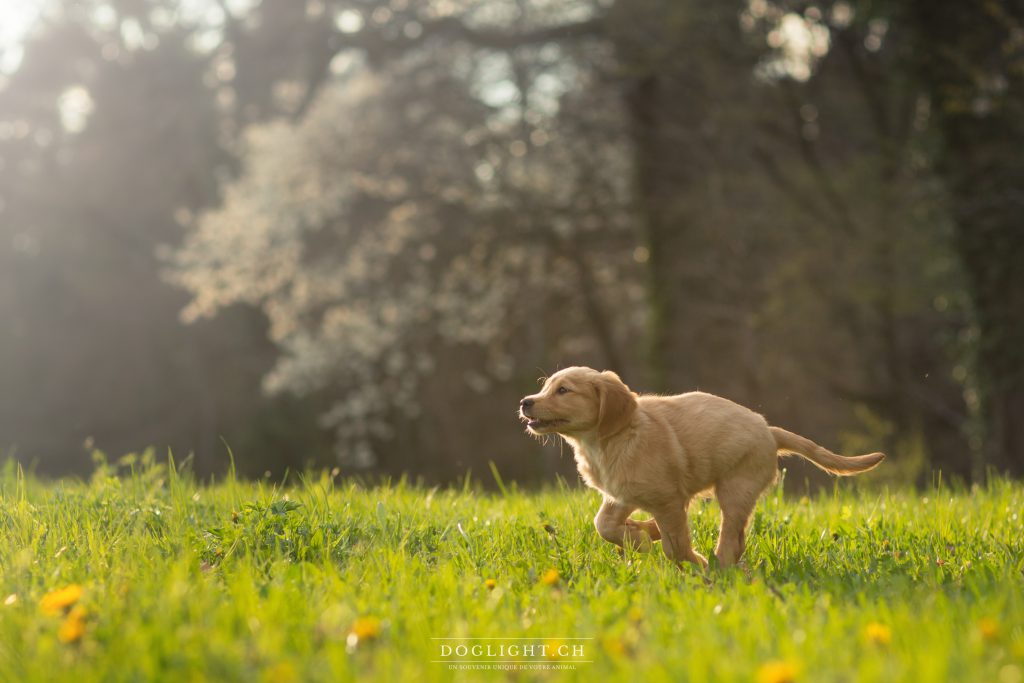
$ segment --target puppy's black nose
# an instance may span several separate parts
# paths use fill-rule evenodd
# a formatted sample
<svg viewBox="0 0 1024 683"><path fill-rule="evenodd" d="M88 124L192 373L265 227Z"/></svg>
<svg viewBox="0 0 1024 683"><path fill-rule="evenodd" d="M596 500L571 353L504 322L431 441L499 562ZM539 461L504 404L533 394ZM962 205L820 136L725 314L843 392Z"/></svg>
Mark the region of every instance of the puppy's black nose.
<svg viewBox="0 0 1024 683"><path fill-rule="evenodd" d="M535 401L529 398L523 398L520 403L521 408L525 409L530 407L534 405Z"/></svg>

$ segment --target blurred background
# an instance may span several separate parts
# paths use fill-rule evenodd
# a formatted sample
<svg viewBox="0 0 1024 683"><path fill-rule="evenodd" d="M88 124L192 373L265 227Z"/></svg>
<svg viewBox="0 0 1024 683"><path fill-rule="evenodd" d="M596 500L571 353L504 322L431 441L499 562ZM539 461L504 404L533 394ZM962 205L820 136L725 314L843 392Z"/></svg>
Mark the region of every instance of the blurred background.
<svg viewBox="0 0 1024 683"><path fill-rule="evenodd" d="M877 478L922 483L937 475L975 482L991 471L1024 474L1024 9L1019 2L658 0L0 0L0 449L45 474L88 473L95 448L115 456L150 446L187 456L202 475L224 471L231 447L239 470L254 477L312 465L450 481L497 466L504 478L533 483L576 476L569 452L525 437L515 413L519 396L536 391L538 377L575 363L617 370L634 390L676 393L697 388L730 397L838 451L891 453Z"/></svg>

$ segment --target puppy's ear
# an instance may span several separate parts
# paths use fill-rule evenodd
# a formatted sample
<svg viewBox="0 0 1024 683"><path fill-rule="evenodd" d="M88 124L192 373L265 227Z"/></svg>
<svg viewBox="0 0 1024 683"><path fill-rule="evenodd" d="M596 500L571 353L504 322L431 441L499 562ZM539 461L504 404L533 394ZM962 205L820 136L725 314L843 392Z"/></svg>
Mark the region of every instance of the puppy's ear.
<svg viewBox="0 0 1024 683"><path fill-rule="evenodd" d="M626 428L629 424L637 407L636 397L622 381L616 373L609 371L601 372L595 382L599 401L598 420L597 426L599 438L604 439L614 435Z"/></svg>

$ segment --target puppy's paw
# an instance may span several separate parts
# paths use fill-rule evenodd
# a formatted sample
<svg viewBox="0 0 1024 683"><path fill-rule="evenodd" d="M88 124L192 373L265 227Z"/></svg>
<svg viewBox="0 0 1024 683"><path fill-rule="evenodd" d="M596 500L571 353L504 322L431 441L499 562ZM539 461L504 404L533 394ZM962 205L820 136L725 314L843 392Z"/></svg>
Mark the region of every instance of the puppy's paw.
<svg viewBox="0 0 1024 683"><path fill-rule="evenodd" d="M691 551L690 557L686 558L688 560L698 566L702 572L707 572L709 565L708 560L701 554L695 551Z"/></svg>
<svg viewBox="0 0 1024 683"><path fill-rule="evenodd" d="M636 525L632 525L627 522L623 538L623 544L639 552L646 552L650 551L653 543L652 539L645 529Z"/></svg>
<svg viewBox="0 0 1024 683"><path fill-rule="evenodd" d="M656 521L654 519L644 520L637 520L629 518L624 522L628 528L640 529L646 533L653 542L661 539L661 533Z"/></svg>

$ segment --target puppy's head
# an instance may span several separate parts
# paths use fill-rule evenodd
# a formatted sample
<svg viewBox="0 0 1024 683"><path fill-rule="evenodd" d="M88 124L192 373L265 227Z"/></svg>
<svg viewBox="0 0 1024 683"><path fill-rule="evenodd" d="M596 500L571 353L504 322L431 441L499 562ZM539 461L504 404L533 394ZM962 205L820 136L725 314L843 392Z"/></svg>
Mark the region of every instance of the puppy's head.
<svg viewBox="0 0 1024 683"><path fill-rule="evenodd" d="M570 367L556 373L547 379L539 393L523 398L520 404L520 416L527 424L528 430L534 434L578 434L595 431L600 439L612 436L627 427L636 409L636 397L614 372L607 371L601 372L585 367Z"/></svg>

